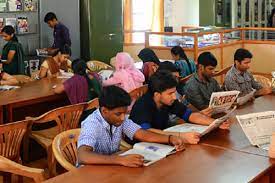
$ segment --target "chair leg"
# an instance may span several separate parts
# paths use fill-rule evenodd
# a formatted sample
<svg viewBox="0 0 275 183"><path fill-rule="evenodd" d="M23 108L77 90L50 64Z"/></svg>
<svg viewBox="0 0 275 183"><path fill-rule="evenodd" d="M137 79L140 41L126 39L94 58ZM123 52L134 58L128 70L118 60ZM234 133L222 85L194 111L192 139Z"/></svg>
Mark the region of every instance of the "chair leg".
<svg viewBox="0 0 275 183"><path fill-rule="evenodd" d="M3 183L11 183L11 179L12 181L11 177L12 179L11 174L11 173L4 172L2 175L3 175Z"/></svg>
<svg viewBox="0 0 275 183"><path fill-rule="evenodd" d="M29 162L29 138L26 134L23 140L23 162L25 163Z"/></svg>
<svg viewBox="0 0 275 183"><path fill-rule="evenodd" d="M48 164L49 172L49 176L52 177L56 176L56 162L53 154L52 147L53 146L50 146L47 151Z"/></svg>

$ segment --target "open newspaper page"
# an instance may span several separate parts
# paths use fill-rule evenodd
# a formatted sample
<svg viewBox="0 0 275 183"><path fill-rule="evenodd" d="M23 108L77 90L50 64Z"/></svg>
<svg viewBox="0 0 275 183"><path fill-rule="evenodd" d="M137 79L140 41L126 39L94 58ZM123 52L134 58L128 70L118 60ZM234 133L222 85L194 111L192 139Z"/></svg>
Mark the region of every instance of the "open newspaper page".
<svg viewBox="0 0 275 183"><path fill-rule="evenodd" d="M209 125L208 126L195 124L186 123L178 125L166 129L163 131L174 132L196 132L200 133L200 136L202 136L208 133L213 130L219 126L225 121L230 118L233 112L235 111L236 107L236 106L225 115L215 120Z"/></svg>
<svg viewBox="0 0 275 183"><path fill-rule="evenodd" d="M232 105L237 98L240 92L238 91L227 91L225 92L216 92L212 93L209 104L209 107L213 109L213 114L222 113L227 111Z"/></svg>
<svg viewBox="0 0 275 183"><path fill-rule="evenodd" d="M154 143L141 142L136 144L133 147L133 149L131 149L121 154L121 155L136 154L142 155L144 158L144 166L147 166L175 152L175 148L172 146Z"/></svg>
<svg viewBox="0 0 275 183"><path fill-rule="evenodd" d="M249 101L250 99L254 97L256 90L252 89L254 90L252 91L248 94L242 97L240 97L237 99L237 103L238 105L242 105Z"/></svg>
<svg viewBox="0 0 275 183"><path fill-rule="evenodd" d="M271 139L272 134L275 130L275 111L266 111L268 112L253 113L244 115L236 116L238 121L244 132L247 137L252 145L256 145L261 148L268 150L268 149Z"/></svg>

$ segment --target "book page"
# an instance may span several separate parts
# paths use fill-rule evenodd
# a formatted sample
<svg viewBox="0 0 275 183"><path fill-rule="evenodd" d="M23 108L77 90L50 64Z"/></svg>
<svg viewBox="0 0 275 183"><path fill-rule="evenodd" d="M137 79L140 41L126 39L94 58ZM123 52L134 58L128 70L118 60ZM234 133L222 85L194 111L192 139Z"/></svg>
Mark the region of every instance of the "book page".
<svg viewBox="0 0 275 183"><path fill-rule="evenodd" d="M266 144L270 143L270 141L272 134L275 130L275 112L273 111L266 111L268 112L254 113L245 115L237 116L236 117L244 132L247 137L252 145L256 145L261 146L262 144Z"/></svg>
<svg viewBox="0 0 275 183"><path fill-rule="evenodd" d="M253 89L253 91L246 95L242 97L240 97L237 99L237 103L238 105L242 105L249 101L250 99L254 97L256 90Z"/></svg>
<svg viewBox="0 0 275 183"><path fill-rule="evenodd" d="M206 130L208 126L202 125L192 124L188 123L184 123L184 124L177 125L166 129L163 131L174 132L196 132L201 133Z"/></svg>
<svg viewBox="0 0 275 183"><path fill-rule="evenodd" d="M175 149L173 146L166 145L162 144L155 143L141 142L140 143L136 143L133 148L136 149L138 149L142 151L147 151L145 152L150 153L157 154L158 156L165 157L168 155L173 153Z"/></svg>
<svg viewBox="0 0 275 183"><path fill-rule="evenodd" d="M237 98L240 92L238 91L228 91L226 92L216 92L212 93L209 104L209 107L213 109L213 114L222 113L227 111L232 105Z"/></svg>

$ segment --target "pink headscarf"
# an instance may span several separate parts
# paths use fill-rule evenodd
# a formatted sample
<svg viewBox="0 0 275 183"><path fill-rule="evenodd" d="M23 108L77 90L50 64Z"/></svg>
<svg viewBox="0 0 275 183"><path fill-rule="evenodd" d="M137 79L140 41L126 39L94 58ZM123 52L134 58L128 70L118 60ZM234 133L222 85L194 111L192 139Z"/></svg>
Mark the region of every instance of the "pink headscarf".
<svg viewBox="0 0 275 183"><path fill-rule="evenodd" d="M107 80L103 81L103 86L114 85L116 85L122 88L126 91L129 92L143 85L143 83L145 80L145 78L141 71L135 68L134 63L134 61L129 54L124 52L121 52L116 55L115 70L113 77Z"/></svg>

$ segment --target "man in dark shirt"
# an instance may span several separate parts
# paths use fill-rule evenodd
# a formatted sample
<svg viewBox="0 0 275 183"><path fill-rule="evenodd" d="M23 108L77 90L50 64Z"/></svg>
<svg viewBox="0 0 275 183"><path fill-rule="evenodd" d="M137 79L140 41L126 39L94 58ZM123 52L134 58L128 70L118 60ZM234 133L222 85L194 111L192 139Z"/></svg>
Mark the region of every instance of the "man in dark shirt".
<svg viewBox="0 0 275 183"><path fill-rule="evenodd" d="M175 133L176 132L163 132L162 130L169 127L169 114L174 114L186 121L204 125L208 125L215 120L202 114L198 112L194 113L188 108L183 104L179 102L176 98L176 87L178 83L176 79L170 72L166 71L159 71L153 74L149 80L148 87L148 92L138 100L134 105L132 109L130 114L130 118L136 123L140 125L144 129L149 129L149 130L157 133L175 135ZM193 132L188 132L186 133L176 133L177 134L182 137L185 143L197 144L199 140L199 133ZM221 125L220 128L225 129L229 129L229 122L227 121Z"/></svg>
<svg viewBox="0 0 275 183"><path fill-rule="evenodd" d="M52 51L53 53L56 51L64 49L64 47L65 45L70 47L71 45L71 41L70 37L69 30L66 26L59 22L56 16L53 12L50 12L46 14L44 18L44 22L48 24L50 28L53 28L54 30L53 34L54 38L54 42L50 50L47 51Z"/></svg>

